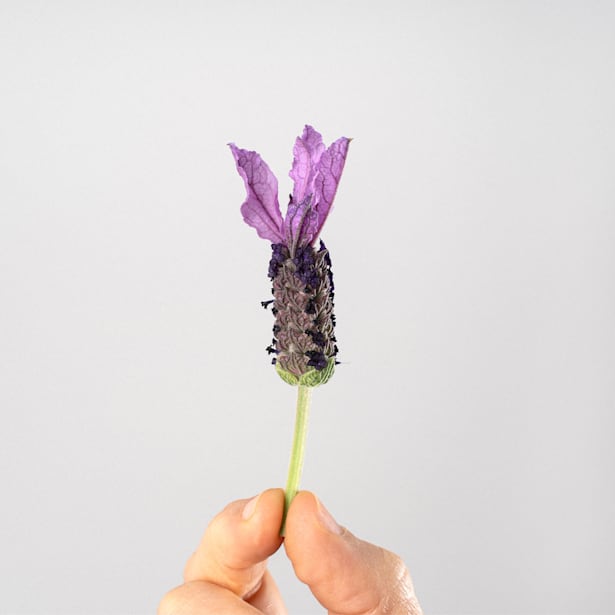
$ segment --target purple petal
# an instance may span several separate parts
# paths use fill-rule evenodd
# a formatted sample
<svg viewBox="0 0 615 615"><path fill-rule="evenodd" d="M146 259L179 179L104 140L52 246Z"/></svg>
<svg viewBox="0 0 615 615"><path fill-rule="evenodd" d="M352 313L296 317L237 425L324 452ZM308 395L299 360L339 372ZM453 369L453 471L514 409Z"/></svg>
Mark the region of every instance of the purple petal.
<svg viewBox="0 0 615 615"><path fill-rule="evenodd" d="M286 244L291 250L293 254L297 245L306 245L311 243L318 227L318 216L312 205L312 195L308 195L303 201L297 202L291 197L284 221L284 232L286 240Z"/></svg>
<svg viewBox="0 0 615 615"><path fill-rule="evenodd" d="M261 238L270 240L274 243L283 243L284 237L282 229L283 223L278 200L278 187L277 180L267 165L256 152L239 149L233 144L229 144L237 165L237 169L244 181L247 193L247 197L241 207L241 212L246 223L255 229Z"/></svg>
<svg viewBox="0 0 615 615"><path fill-rule="evenodd" d="M331 209L344 166L350 139L342 137L330 145L322 155L317 164L317 173L314 182L314 206L318 219L316 230L310 241L313 241L318 235Z"/></svg>
<svg viewBox="0 0 615 615"><path fill-rule="evenodd" d="M302 136L297 138L293 149L294 157L292 168L289 175L294 182L293 199L294 203L300 203L308 196L314 193L314 187L313 185L317 170L317 165L325 149L321 135L309 125L306 125L303 132Z"/></svg>

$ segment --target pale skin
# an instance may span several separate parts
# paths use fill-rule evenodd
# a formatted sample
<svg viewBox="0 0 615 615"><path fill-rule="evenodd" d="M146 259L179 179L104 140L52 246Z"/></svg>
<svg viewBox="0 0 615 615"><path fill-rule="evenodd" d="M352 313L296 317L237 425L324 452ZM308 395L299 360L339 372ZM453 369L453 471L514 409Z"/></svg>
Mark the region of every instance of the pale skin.
<svg viewBox="0 0 615 615"><path fill-rule="evenodd" d="M391 552L359 539L346 529L337 524L316 496L306 491L299 492L293 501L288 513L284 540L279 535L284 503L284 492L280 489L269 489L254 498L232 502L214 518L207 528L200 544L186 564L183 584L167 593L160 603L157 615L286 615L287 611L275 582L267 568L267 559L283 545L297 577L309 587L313 594L330 615L422 615L407 568L399 557Z"/></svg>

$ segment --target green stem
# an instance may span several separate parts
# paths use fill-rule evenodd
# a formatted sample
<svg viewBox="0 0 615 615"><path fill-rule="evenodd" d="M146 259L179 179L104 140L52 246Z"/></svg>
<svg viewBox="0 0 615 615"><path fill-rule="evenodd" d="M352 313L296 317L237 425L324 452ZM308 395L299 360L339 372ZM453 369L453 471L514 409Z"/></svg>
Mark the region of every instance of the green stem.
<svg viewBox="0 0 615 615"><path fill-rule="evenodd" d="M285 494L285 501L283 517L280 535L284 537L286 518L289 507L298 490L303 466L309 412L311 399L312 387L299 385L298 392L295 425L294 435Z"/></svg>

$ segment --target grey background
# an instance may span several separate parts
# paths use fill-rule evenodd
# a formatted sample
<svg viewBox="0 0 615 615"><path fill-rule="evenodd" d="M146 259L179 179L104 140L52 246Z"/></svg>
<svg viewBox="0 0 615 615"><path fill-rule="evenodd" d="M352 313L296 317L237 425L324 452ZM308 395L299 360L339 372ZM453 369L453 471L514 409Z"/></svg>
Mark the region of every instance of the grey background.
<svg viewBox="0 0 615 615"><path fill-rule="evenodd" d="M303 486L317 492L338 520L360 536L396 551L408 562L426 614L593 614L615 612L615 504L612 481L615 344L615 118L615 3L611 2L110 2L0 2L0 612L19 614L153 613L162 594L180 582L183 565L210 518L227 502L284 483L294 417L294 390L278 380L265 354L272 322L258 302L268 297L268 245L241 221L239 207L245 192L225 143L259 150L279 178L281 198L290 191L291 143L307 121L322 132L327 143L342 135L354 137L335 208L322 234L333 255L342 366L331 383L315 392ZM293 613L321 612L280 552L270 563Z"/></svg>

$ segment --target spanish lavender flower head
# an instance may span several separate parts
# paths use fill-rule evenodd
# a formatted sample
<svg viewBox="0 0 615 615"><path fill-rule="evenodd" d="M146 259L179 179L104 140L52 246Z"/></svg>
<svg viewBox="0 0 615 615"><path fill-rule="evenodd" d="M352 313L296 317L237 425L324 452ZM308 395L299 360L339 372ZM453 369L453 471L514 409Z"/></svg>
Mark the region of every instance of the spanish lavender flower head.
<svg viewBox="0 0 615 615"><path fill-rule="evenodd" d="M289 175L295 184L288 205L286 215L282 216L279 205L277 179L256 151L243 150L229 143L240 175L244 181L248 196L240 208L244 221L256 230L259 236L272 242L272 253L268 273L273 285L273 302L263 302L264 307L271 303L275 321L273 328L274 337L267 351L274 356L273 361L280 376L288 383L314 386L325 383L332 375L338 350L334 333L335 319L333 312L334 286L329 252L321 240L315 249L316 241L331 209L344 166L350 139L342 137L326 148L320 134L310 126L306 125L302 135L297 138L293 149L294 159Z"/></svg>

